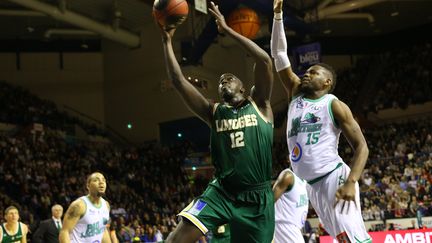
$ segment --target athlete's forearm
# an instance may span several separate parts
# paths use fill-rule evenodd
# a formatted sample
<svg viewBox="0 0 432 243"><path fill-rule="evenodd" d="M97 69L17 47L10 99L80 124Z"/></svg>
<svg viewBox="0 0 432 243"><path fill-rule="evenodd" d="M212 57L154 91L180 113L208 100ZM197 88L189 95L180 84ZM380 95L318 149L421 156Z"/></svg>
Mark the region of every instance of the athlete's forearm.
<svg viewBox="0 0 432 243"><path fill-rule="evenodd" d="M106 229L103 234L102 241L102 243L112 243L110 236L107 229Z"/></svg>
<svg viewBox="0 0 432 243"><path fill-rule="evenodd" d="M61 229L63 230L60 230L59 237L59 243L70 243L71 241L70 242L69 232L65 230Z"/></svg>
<svg viewBox="0 0 432 243"><path fill-rule="evenodd" d="M351 171L347 179L347 182L353 183L357 182L360 178L366 164L369 153L369 150L366 143L360 143L355 150L354 155L353 155L351 167Z"/></svg>
<svg viewBox="0 0 432 243"><path fill-rule="evenodd" d="M183 79L183 74L173 51L171 38L164 38L162 42L163 42L163 47L165 56L165 60L167 69L167 73L172 82L176 83L177 82L181 82Z"/></svg>
<svg viewBox="0 0 432 243"><path fill-rule="evenodd" d="M225 30L225 33L232 38L249 54L254 58L256 62L269 63L271 66L271 60L269 55L261 48L255 43L251 40L241 35L230 28L229 28Z"/></svg>

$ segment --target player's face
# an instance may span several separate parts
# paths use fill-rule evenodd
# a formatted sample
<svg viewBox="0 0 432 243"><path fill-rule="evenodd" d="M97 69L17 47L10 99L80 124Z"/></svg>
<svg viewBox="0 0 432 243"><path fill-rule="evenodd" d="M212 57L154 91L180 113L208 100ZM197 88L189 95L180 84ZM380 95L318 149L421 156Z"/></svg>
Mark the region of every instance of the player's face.
<svg viewBox="0 0 432 243"><path fill-rule="evenodd" d="M326 70L320 66L315 65L309 68L301 79L300 87L300 91L306 94L312 93L316 91L322 90L326 88L325 83L328 79L328 75Z"/></svg>
<svg viewBox="0 0 432 243"><path fill-rule="evenodd" d="M18 210L14 209L10 209L5 215L5 218L8 223L17 222L18 222L19 218L19 214Z"/></svg>
<svg viewBox="0 0 432 243"><path fill-rule="evenodd" d="M228 101L232 99L236 94L244 92L243 91L243 85L241 81L234 75L229 73L222 74L219 80L219 84L218 91L220 96L224 101Z"/></svg>
<svg viewBox="0 0 432 243"><path fill-rule="evenodd" d="M92 174L87 186L89 191L91 195L94 195L100 197L104 195L106 190L106 180L104 176L102 174L98 173L93 173L95 174Z"/></svg>

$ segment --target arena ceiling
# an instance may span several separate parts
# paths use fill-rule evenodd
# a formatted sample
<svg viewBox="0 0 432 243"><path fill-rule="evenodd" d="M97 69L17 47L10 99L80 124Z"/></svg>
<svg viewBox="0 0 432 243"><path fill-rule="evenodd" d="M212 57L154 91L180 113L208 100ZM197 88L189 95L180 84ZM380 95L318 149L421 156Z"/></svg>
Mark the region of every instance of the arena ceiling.
<svg viewBox="0 0 432 243"><path fill-rule="evenodd" d="M134 47L140 37L141 33L145 34L145 28L153 21L151 13L152 0L0 0L0 40L5 41L23 40L30 41L43 41L47 42L60 39L77 41L98 40L102 38L112 39L124 45ZM432 21L432 0L285 0L285 25L291 30L287 33L293 36L336 37L353 37L378 36L423 25L428 26ZM262 29L268 29L269 25L268 19L272 14L272 0L218 0L220 6L226 9L225 13L229 13L233 9L240 5L245 5L256 10L261 17ZM215 36L207 34L203 42L211 42ZM209 22L209 30L215 26L210 24L211 20L206 16L197 14ZM269 34L266 30L260 38ZM188 4L193 5L195 0L190 0ZM200 21L197 17L193 21ZM197 35L197 42L201 41Z"/></svg>

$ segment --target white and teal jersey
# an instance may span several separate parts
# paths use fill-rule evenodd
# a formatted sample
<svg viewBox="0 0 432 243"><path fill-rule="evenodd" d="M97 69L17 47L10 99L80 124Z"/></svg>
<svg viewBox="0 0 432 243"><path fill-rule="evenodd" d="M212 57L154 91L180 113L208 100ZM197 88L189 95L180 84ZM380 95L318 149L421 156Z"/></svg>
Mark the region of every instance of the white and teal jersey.
<svg viewBox="0 0 432 243"><path fill-rule="evenodd" d="M80 199L84 201L86 206L86 210L84 215L80 219L77 223L72 232L71 237L71 243L98 243L102 242L102 237L109 219L109 209L105 200L101 197L101 205L98 207L94 206L86 195L80 198Z"/></svg>
<svg viewBox="0 0 432 243"><path fill-rule="evenodd" d="M293 170L299 177L310 182L327 174L335 169L342 160L338 153L338 142L341 131L337 126L334 119L331 106L333 100L338 98L331 94L327 94L316 100L307 99L301 94L293 99L289 105L288 111L287 134L287 141L290 154L290 159Z"/></svg>
<svg viewBox="0 0 432 243"><path fill-rule="evenodd" d="M282 223L296 225L299 229L303 228L305 222L307 217L309 200L306 188L307 182L297 177L290 169L286 169L280 173L284 173L286 171L290 171L294 176L294 183L291 188L284 192L275 204L275 221L276 225Z"/></svg>

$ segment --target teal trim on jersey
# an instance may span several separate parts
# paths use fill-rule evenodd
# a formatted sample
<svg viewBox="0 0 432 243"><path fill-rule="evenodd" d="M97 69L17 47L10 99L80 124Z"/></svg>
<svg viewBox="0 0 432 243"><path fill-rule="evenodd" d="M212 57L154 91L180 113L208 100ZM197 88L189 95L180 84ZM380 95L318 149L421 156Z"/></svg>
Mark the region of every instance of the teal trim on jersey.
<svg viewBox="0 0 432 243"><path fill-rule="evenodd" d="M303 93L299 93L297 94L292 96L290 102L290 103L294 100L302 95L303 95Z"/></svg>
<svg viewBox="0 0 432 243"><path fill-rule="evenodd" d="M311 185L319 181L330 174L337 169L343 165L342 161L341 163L338 163L336 167L332 170L324 175L317 178L313 179L307 182Z"/></svg>
<svg viewBox="0 0 432 243"><path fill-rule="evenodd" d="M334 98L330 100L328 104L328 110L331 118L333 122L333 125L337 128L339 128L339 126L336 121L334 117L334 115L332 109L332 102L337 98Z"/></svg>
<svg viewBox="0 0 432 243"><path fill-rule="evenodd" d="M90 196L86 196L86 198L91 205L96 208L99 209L102 207L103 203L102 198L100 200L100 205L98 206L92 203L89 197Z"/></svg>
<svg viewBox="0 0 432 243"><path fill-rule="evenodd" d="M354 237L356 241L356 243L372 243L372 239L370 238L367 239L362 241L358 239L358 238L354 236Z"/></svg>
<svg viewBox="0 0 432 243"><path fill-rule="evenodd" d="M7 232L6 229L5 225L6 223L1 224L2 232L2 239L0 242L3 243L13 243L17 241L21 242L22 237L23 239L22 227L21 229L21 224L22 223L18 222L18 228L16 233L12 235Z"/></svg>
<svg viewBox="0 0 432 243"><path fill-rule="evenodd" d="M310 99L303 97L304 100L315 103L320 101L325 98L326 95L323 95L323 96L317 99Z"/></svg>

